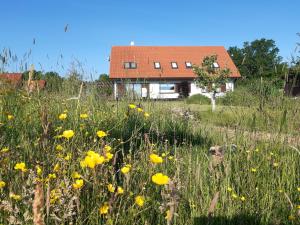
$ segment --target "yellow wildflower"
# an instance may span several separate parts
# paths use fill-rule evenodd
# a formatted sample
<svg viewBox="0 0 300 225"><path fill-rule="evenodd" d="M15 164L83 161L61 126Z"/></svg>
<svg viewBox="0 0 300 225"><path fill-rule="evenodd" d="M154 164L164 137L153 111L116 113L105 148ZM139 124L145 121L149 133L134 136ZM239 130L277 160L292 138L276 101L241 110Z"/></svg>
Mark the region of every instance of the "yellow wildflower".
<svg viewBox="0 0 300 225"><path fill-rule="evenodd" d="M232 192L233 189L230 187L228 187L227 190L228 192Z"/></svg>
<svg viewBox="0 0 300 225"><path fill-rule="evenodd" d="M297 189L300 193L300 187L299 187Z"/></svg>
<svg viewBox="0 0 300 225"><path fill-rule="evenodd" d="M74 185L72 185L74 189L78 189L82 188L82 187L84 183L83 179L76 179L75 183L72 184Z"/></svg>
<svg viewBox="0 0 300 225"><path fill-rule="evenodd" d="M53 204L58 200L60 199L61 195L61 194L58 189L53 189L52 191L51 189L50 196L50 203Z"/></svg>
<svg viewBox="0 0 300 225"><path fill-rule="evenodd" d="M26 166L24 162L20 162L22 163L17 163L14 168L16 170L21 170L22 172L26 172L27 170Z"/></svg>
<svg viewBox="0 0 300 225"><path fill-rule="evenodd" d="M13 193L10 193L9 197L17 201L21 200L23 198L21 196Z"/></svg>
<svg viewBox="0 0 300 225"><path fill-rule="evenodd" d="M67 153L67 155L63 158L67 161L69 161L72 157L72 153Z"/></svg>
<svg viewBox="0 0 300 225"><path fill-rule="evenodd" d="M169 178L168 176L161 173L157 173L153 175L152 178L152 182L158 185L164 185L169 183Z"/></svg>
<svg viewBox="0 0 300 225"><path fill-rule="evenodd" d="M130 164L126 164L125 166L121 168L121 172L124 174L126 174L130 171L131 167L131 165Z"/></svg>
<svg viewBox="0 0 300 225"><path fill-rule="evenodd" d="M141 108L137 108L138 113L139 112L143 112L143 109Z"/></svg>
<svg viewBox="0 0 300 225"><path fill-rule="evenodd" d="M96 165L103 164L105 160L106 159L102 156L101 156L97 153L91 150L87 152L87 155L84 160L80 162L81 167L83 168L88 167L94 169Z"/></svg>
<svg viewBox="0 0 300 225"><path fill-rule="evenodd" d="M169 160L173 160L175 158L173 156L169 156L168 158Z"/></svg>
<svg viewBox="0 0 300 225"><path fill-rule="evenodd" d="M138 206L142 207L144 204L145 200L146 199L142 196L139 195L135 197L135 202Z"/></svg>
<svg viewBox="0 0 300 225"><path fill-rule="evenodd" d="M60 169L60 167L58 163L56 164L55 165L53 169L54 172L58 172Z"/></svg>
<svg viewBox="0 0 300 225"><path fill-rule="evenodd" d="M84 113L85 114L80 114L80 118L83 119L87 119L88 118L88 114Z"/></svg>
<svg viewBox="0 0 300 225"><path fill-rule="evenodd" d="M166 153L162 153L162 157L166 157Z"/></svg>
<svg viewBox="0 0 300 225"><path fill-rule="evenodd" d="M167 221L171 221L172 217L169 209L168 211L167 209L165 218Z"/></svg>
<svg viewBox="0 0 300 225"><path fill-rule="evenodd" d="M49 180L52 179L56 179L56 174L54 173L52 174L48 174L48 178Z"/></svg>
<svg viewBox="0 0 300 225"><path fill-rule="evenodd" d="M8 116L7 114L7 119L9 120L13 120L14 118L14 116L9 114Z"/></svg>
<svg viewBox="0 0 300 225"><path fill-rule="evenodd" d="M111 149L111 146L107 145L104 146L104 151L108 152L111 151L112 147Z"/></svg>
<svg viewBox="0 0 300 225"><path fill-rule="evenodd" d="M104 161L108 162L113 158L113 154L109 152L107 152L106 154L105 152L106 160Z"/></svg>
<svg viewBox="0 0 300 225"><path fill-rule="evenodd" d="M37 175L41 175L42 173L42 169L38 164L36 167Z"/></svg>
<svg viewBox="0 0 300 225"><path fill-rule="evenodd" d="M144 115L145 118L147 118L151 115L150 114L145 112Z"/></svg>
<svg viewBox="0 0 300 225"><path fill-rule="evenodd" d="M273 167L278 167L279 165L279 163L275 162L273 163Z"/></svg>
<svg viewBox="0 0 300 225"><path fill-rule="evenodd" d="M115 188L112 184L108 184L107 187L109 192L114 193L115 189Z"/></svg>
<svg viewBox="0 0 300 225"><path fill-rule="evenodd" d="M234 193L230 196L232 196L232 198L236 199L238 196Z"/></svg>
<svg viewBox="0 0 300 225"><path fill-rule="evenodd" d="M297 218L294 217L296 216L290 215L288 216L288 220L293 221Z"/></svg>
<svg viewBox="0 0 300 225"><path fill-rule="evenodd" d="M1 152L4 153L9 151L9 148L7 147L5 147L1 149Z"/></svg>
<svg viewBox="0 0 300 225"><path fill-rule="evenodd" d="M259 152L259 149L257 148L256 147L255 152Z"/></svg>
<svg viewBox="0 0 300 225"><path fill-rule="evenodd" d="M245 201L247 199L243 196L240 197L241 201Z"/></svg>
<svg viewBox="0 0 300 225"><path fill-rule="evenodd" d="M55 148L58 152L59 151L63 150L63 146L59 144L58 145L57 144Z"/></svg>
<svg viewBox="0 0 300 225"><path fill-rule="evenodd" d="M251 168L251 172L253 172L253 173L257 172L257 169L255 168Z"/></svg>
<svg viewBox="0 0 300 225"><path fill-rule="evenodd" d="M278 190L279 193L283 193L283 190L281 189Z"/></svg>
<svg viewBox="0 0 300 225"><path fill-rule="evenodd" d="M130 109L132 109L136 108L136 105L132 104L130 104L128 105Z"/></svg>
<svg viewBox="0 0 300 225"><path fill-rule="evenodd" d="M81 178L81 175L77 172L76 171L72 173L71 176L73 179L77 179Z"/></svg>
<svg viewBox="0 0 300 225"><path fill-rule="evenodd" d="M107 135L107 133L101 130L97 131L97 136L100 138L106 137Z"/></svg>
<svg viewBox="0 0 300 225"><path fill-rule="evenodd" d="M153 163L158 164L163 162L162 156L161 158L159 155L153 153L151 154L150 155L150 161Z"/></svg>
<svg viewBox="0 0 300 225"><path fill-rule="evenodd" d="M65 130L62 135L64 138L69 139L73 137L75 133L74 132L73 130Z"/></svg>
<svg viewBox="0 0 300 225"><path fill-rule="evenodd" d="M103 214L107 214L109 210L109 206L107 202L105 202L99 209L100 214L102 215Z"/></svg>
<svg viewBox="0 0 300 225"><path fill-rule="evenodd" d="M123 194L124 193L124 189L122 187L118 186L117 191L118 194Z"/></svg>
<svg viewBox="0 0 300 225"><path fill-rule="evenodd" d="M6 185L6 183L5 182L0 180L0 189L5 187Z"/></svg>
<svg viewBox="0 0 300 225"><path fill-rule="evenodd" d="M63 114L60 114L58 118L61 120L65 120L67 118L67 114L65 113L61 113Z"/></svg>
<svg viewBox="0 0 300 225"><path fill-rule="evenodd" d="M300 209L300 205L297 205L297 209Z"/></svg>

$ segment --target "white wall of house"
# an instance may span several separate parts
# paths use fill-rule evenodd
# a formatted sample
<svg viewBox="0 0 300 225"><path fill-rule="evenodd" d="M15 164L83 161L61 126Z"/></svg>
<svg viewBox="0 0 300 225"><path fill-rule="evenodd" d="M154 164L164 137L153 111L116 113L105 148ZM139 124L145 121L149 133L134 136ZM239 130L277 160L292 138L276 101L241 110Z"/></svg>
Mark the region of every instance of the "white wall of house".
<svg viewBox="0 0 300 225"><path fill-rule="evenodd" d="M179 97L179 93L171 92L173 91L167 92L161 91L160 84L162 84L158 81L152 81L150 82L149 83L149 98L152 99L176 99ZM189 96L194 96L192 95L200 94L210 98L211 97L211 93L206 90L208 89L198 87L195 82L191 82ZM234 80L229 80L226 84L226 92L220 92L216 94L216 97L221 97L227 94L225 93L234 90ZM117 90L117 81L115 81L114 84L114 91L115 97L118 95ZM172 80L168 81L169 84L180 83L180 81L170 81Z"/></svg>

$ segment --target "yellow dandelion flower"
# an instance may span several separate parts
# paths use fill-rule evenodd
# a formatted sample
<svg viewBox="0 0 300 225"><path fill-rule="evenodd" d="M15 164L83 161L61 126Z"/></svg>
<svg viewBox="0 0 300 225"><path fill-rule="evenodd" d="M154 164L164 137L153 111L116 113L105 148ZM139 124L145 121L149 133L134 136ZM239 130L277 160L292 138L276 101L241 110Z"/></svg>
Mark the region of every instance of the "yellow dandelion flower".
<svg viewBox="0 0 300 225"><path fill-rule="evenodd" d="M152 182L158 185L165 185L169 183L169 178L168 176L161 173L157 173L153 175L152 178Z"/></svg>
<svg viewBox="0 0 300 225"><path fill-rule="evenodd" d="M52 179L56 179L56 174L54 173L52 174L48 174L48 178L49 180Z"/></svg>
<svg viewBox="0 0 300 225"><path fill-rule="evenodd" d="M257 148L256 147L255 152L259 152L259 149Z"/></svg>
<svg viewBox="0 0 300 225"><path fill-rule="evenodd" d="M6 185L6 183L5 182L0 180L0 189L4 188Z"/></svg>
<svg viewBox="0 0 300 225"><path fill-rule="evenodd" d="M73 137L74 135L75 134L73 130L65 130L62 135L62 137L67 138L65 139L69 139Z"/></svg>
<svg viewBox="0 0 300 225"><path fill-rule="evenodd" d="M26 172L27 171L26 164L23 162L19 163L17 163L14 168L16 170L21 170L22 172Z"/></svg>
<svg viewBox="0 0 300 225"><path fill-rule="evenodd" d="M166 153L162 153L162 157L166 157Z"/></svg>
<svg viewBox="0 0 300 225"><path fill-rule="evenodd" d="M42 169L38 164L36 167L37 175L41 175L42 173Z"/></svg>
<svg viewBox="0 0 300 225"><path fill-rule="evenodd" d="M54 172L58 172L60 169L60 167L58 163L56 164L55 165L53 169Z"/></svg>
<svg viewBox="0 0 300 225"><path fill-rule="evenodd" d="M243 201L243 202L247 199L243 196L240 197L241 201Z"/></svg>
<svg viewBox="0 0 300 225"><path fill-rule="evenodd" d="M8 116L7 114L7 119L9 120L13 120L14 118L14 116L9 114Z"/></svg>
<svg viewBox="0 0 300 225"><path fill-rule="evenodd" d="M57 145L56 145L55 149L58 151L62 151L63 150L63 146L59 144Z"/></svg>
<svg viewBox="0 0 300 225"><path fill-rule="evenodd" d="M143 196L139 195L135 197L135 203L140 207L142 207L144 205L145 199Z"/></svg>
<svg viewBox="0 0 300 225"><path fill-rule="evenodd" d="M122 187L118 186L117 191L118 194L123 194L124 193L124 189Z"/></svg>
<svg viewBox="0 0 300 225"><path fill-rule="evenodd" d="M150 114L145 112L144 115L145 119L146 118L150 117Z"/></svg>
<svg viewBox="0 0 300 225"><path fill-rule="evenodd" d="M81 175L77 172L76 171L72 173L71 176L73 179L77 179L81 178Z"/></svg>
<svg viewBox="0 0 300 225"><path fill-rule="evenodd" d="M169 156L168 158L169 160L173 160L175 158L173 156Z"/></svg>
<svg viewBox="0 0 300 225"><path fill-rule="evenodd" d="M67 153L67 155L63 158L67 161L71 160L72 157L72 153Z"/></svg>
<svg viewBox="0 0 300 225"><path fill-rule="evenodd" d="M297 218L294 217L296 216L290 215L288 216L288 220L293 221Z"/></svg>
<svg viewBox="0 0 300 225"><path fill-rule="evenodd" d="M165 218L167 221L171 221L172 217L169 209L168 211L167 209Z"/></svg>
<svg viewBox="0 0 300 225"><path fill-rule="evenodd" d="M100 138L106 137L107 135L107 133L101 130L97 131L97 136Z"/></svg>
<svg viewBox="0 0 300 225"><path fill-rule="evenodd" d="M141 108L137 108L138 113L139 112L143 112L143 109Z"/></svg>
<svg viewBox="0 0 300 225"><path fill-rule="evenodd" d="M87 119L88 118L88 114L84 113L82 114L80 114L80 118L83 119Z"/></svg>
<svg viewBox="0 0 300 225"><path fill-rule="evenodd" d="M107 145L104 146L104 151L108 152L111 151L112 147L111 149L111 146Z"/></svg>
<svg viewBox="0 0 300 225"><path fill-rule="evenodd" d="M105 154L106 160L104 161L108 162L112 159L114 155L112 153L108 152L106 153Z"/></svg>
<svg viewBox="0 0 300 225"><path fill-rule="evenodd" d="M159 155L153 153L151 154L150 155L150 161L153 163L158 164L163 162L162 156L161 158Z"/></svg>
<svg viewBox="0 0 300 225"><path fill-rule="evenodd" d="M9 197L16 201L20 201L22 199L21 195L13 194L15 193L10 193Z"/></svg>
<svg viewBox="0 0 300 225"><path fill-rule="evenodd" d="M112 184L108 184L107 187L109 192L114 193L115 192L115 188Z"/></svg>
<svg viewBox="0 0 300 225"><path fill-rule="evenodd" d="M78 189L83 188L81 187L85 184L84 183L83 179L76 179L75 183L72 184L72 185L74 189Z"/></svg>
<svg viewBox="0 0 300 225"><path fill-rule="evenodd" d="M105 158L99 154L91 150L87 152L87 155L84 160L80 162L81 167L83 168L88 167L94 169L95 167L96 166L104 163L105 162Z"/></svg>
<svg viewBox="0 0 300 225"><path fill-rule="evenodd" d="M131 109L135 109L136 107L136 105L134 104L130 104L127 106Z"/></svg>
<svg viewBox="0 0 300 225"><path fill-rule="evenodd" d="M99 212L101 215L106 214L107 214L109 210L109 206L107 202L106 202L99 208Z"/></svg>
<svg viewBox="0 0 300 225"><path fill-rule="evenodd" d="M234 190L230 187L228 187L227 190L228 192L232 192Z"/></svg>
<svg viewBox="0 0 300 225"><path fill-rule="evenodd" d="M253 172L253 173L257 172L257 169L255 168L251 168L251 172Z"/></svg>
<svg viewBox="0 0 300 225"><path fill-rule="evenodd" d="M121 168L121 172L124 174L130 173L128 172L131 170L131 166L132 165L129 164L125 165L125 166Z"/></svg>
<svg viewBox="0 0 300 225"><path fill-rule="evenodd" d="M275 162L273 163L273 167L278 167L279 165L279 163Z"/></svg>
<svg viewBox="0 0 300 225"><path fill-rule="evenodd" d="M3 147L5 148L2 148L0 152L3 153L10 151L9 150L9 148L7 147Z"/></svg>
<svg viewBox="0 0 300 225"><path fill-rule="evenodd" d="M60 120L65 120L67 118L67 114L65 113L60 114L58 117Z"/></svg>
<svg viewBox="0 0 300 225"><path fill-rule="evenodd" d="M230 196L233 196L231 197L235 199L239 197L234 193Z"/></svg>

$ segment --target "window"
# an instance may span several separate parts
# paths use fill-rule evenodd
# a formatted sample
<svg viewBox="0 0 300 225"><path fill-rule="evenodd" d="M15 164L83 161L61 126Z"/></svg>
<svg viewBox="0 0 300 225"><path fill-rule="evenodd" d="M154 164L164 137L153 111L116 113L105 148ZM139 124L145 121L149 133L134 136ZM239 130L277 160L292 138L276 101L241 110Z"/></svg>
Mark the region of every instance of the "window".
<svg viewBox="0 0 300 225"><path fill-rule="evenodd" d="M160 63L161 62L154 62L154 68L156 69L160 69L161 68Z"/></svg>
<svg viewBox="0 0 300 225"><path fill-rule="evenodd" d="M186 68L192 68L192 63L190 62L185 62L186 66Z"/></svg>
<svg viewBox="0 0 300 225"><path fill-rule="evenodd" d="M137 63L133 62L125 62L124 64L124 68L127 69L136 69L137 67Z"/></svg>
<svg viewBox="0 0 300 225"><path fill-rule="evenodd" d="M219 68L219 64L216 62L214 62L213 65L214 68Z"/></svg>
<svg viewBox="0 0 300 225"><path fill-rule="evenodd" d="M171 65L172 69L178 69L178 67L177 62L171 62Z"/></svg>
<svg viewBox="0 0 300 225"><path fill-rule="evenodd" d="M160 84L160 92L163 93L175 93L175 84Z"/></svg>

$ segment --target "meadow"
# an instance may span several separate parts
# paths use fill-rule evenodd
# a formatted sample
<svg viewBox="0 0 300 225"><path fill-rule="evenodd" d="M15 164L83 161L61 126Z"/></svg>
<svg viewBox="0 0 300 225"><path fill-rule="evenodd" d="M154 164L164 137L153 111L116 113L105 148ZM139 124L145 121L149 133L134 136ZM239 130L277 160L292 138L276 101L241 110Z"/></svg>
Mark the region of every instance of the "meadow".
<svg viewBox="0 0 300 225"><path fill-rule="evenodd" d="M300 224L300 144L299 131L300 127L299 100L290 99L281 95L266 99L262 108L260 100L246 101L240 97L241 104L220 102L216 112L211 112L210 106L184 100L175 102L161 101L133 101L127 98L117 102L98 95L96 89L90 86L84 90L79 98L71 98L79 93L69 85L59 92L36 91L32 93L20 90L1 91L0 99L0 224L135 224L197 224L236 225L256 224L263 225ZM212 146L222 146L223 151L221 155L209 150Z"/></svg>

